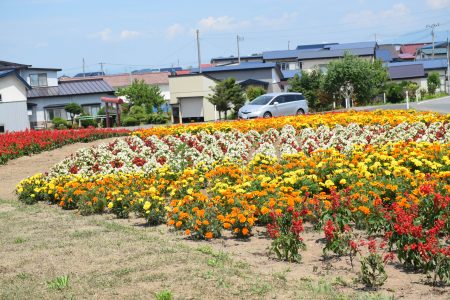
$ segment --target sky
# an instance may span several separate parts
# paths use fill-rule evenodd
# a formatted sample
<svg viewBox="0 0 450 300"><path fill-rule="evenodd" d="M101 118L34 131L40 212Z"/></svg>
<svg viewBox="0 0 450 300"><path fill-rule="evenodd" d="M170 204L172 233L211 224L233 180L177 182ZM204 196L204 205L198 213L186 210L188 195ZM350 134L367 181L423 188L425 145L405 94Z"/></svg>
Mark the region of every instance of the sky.
<svg viewBox="0 0 450 300"><path fill-rule="evenodd" d="M82 60L85 60L86 71L100 71L100 62L104 63L104 70L108 73L119 73L139 69L177 66L186 67L197 65L196 30L200 30L200 43L202 63L208 63L212 57L237 55L236 35L241 36L240 48L241 56L266 51L292 49L301 44L314 43L372 41L376 38L379 43L411 43L431 40L431 32L427 25L436 24L436 40L445 40L450 29L450 0L290 0L229 0L223 1L208 0L121 0L0 0L0 60L29 64L35 67L52 67L64 69L58 75L73 75L82 71Z"/></svg>

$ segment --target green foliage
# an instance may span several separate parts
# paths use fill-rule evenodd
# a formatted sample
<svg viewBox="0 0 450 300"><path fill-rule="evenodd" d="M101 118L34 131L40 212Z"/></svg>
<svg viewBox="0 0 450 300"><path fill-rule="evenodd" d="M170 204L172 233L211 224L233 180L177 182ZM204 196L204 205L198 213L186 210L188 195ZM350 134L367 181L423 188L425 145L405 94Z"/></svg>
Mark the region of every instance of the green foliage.
<svg viewBox="0 0 450 300"><path fill-rule="evenodd" d="M75 103L68 103L64 108L67 113L68 111L71 117L72 125L74 120L75 115L81 114L83 111L82 107L79 105Z"/></svg>
<svg viewBox="0 0 450 300"><path fill-rule="evenodd" d="M371 288L375 288L383 285L388 277L386 273L384 264L383 259L380 254L372 252L368 256L361 258L361 281L367 286Z"/></svg>
<svg viewBox="0 0 450 300"><path fill-rule="evenodd" d="M59 117L54 117L52 121L53 124L56 129L66 129L68 125L66 120L63 119Z"/></svg>
<svg viewBox="0 0 450 300"><path fill-rule="evenodd" d="M49 288L52 289L58 290L62 290L68 287L69 285L69 276L67 275L62 275L64 276L60 276L52 280L47 282Z"/></svg>
<svg viewBox="0 0 450 300"><path fill-rule="evenodd" d="M262 95L263 95L267 92L266 91L263 87L257 86L250 86L246 89L245 94L247 98L249 102L250 101L251 101Z"/></svg>
<svg viewBox="0 0 450 300"><path fill-rule="evenodd" d="M392 103L397 103L401 102L404 98L404 95L403 88L400 84L393 82L387 84L385 89L386 93L387 101L391 102Z"/></svg>
<svg viewBox="0 0 450 300"><path fill-rule="evenodd" d="M157 108L158 112L162 111L161 107L165 102L165 100L161 93L161 89L157 86L149 85L144 82L144 80L139 80L135 79L131 85L123 88L119 88L115 95L120 96L126 96L130 102L129 107L136 105L145 107L146 113L152 113L155 106Z"/></svg>
<svg viewBox="0 0 450 300"><path fill-rule="evenodd" d="M169 119L169 118L166 114L162 113L152 113L147 115L146 123L149 124L166 124Z"/></svg>
<svg viewBox="0 0 450 300"><path fill-rule="evenodd" d="M428 76L427 81L428 92L431 94L435 94L436 91L440 86L441 85L439 73L435 72L431 72Z"/></svg>
<svg viewBox="0 0 450 300"><path fill-rule="evenodd" d="M354 100L354 103L362 105L369 103L372 99L380 93L388 77L387 71L378 60L372 63L371 61L346 53L342 59L333 61L328 65L328 70L325 78L323 87L326 92L341 99L349 98Z"/></svg>
<svg viewBox="0 0 450 300"><path fill-rule="evenodd" d="M135 105L131 107L129 112L127 115L127 117L131 117L137 120L139 124L136 125L138 125L141 123L146 123L148 117L146 112L146 108L140 105Z"/></svg>
<svg viewBox="0 0 450 300"><path fill-rule="evenodd" d="M291 86L289 90L291 92L298 92L303 94L308 101L308 105L311 110L318 111L327 109L331 104L333 100L323 89L323 85L325 76L320 69L316 68L309 72L302 71L302 76L296 75L288 81L289 85Z"/></svg>
<svg viewBox="0 0 450 300"><path fill-rule="evenodd" d="M140 124L139 120L132 116L124 116L122 120L122 125L125 126L136 126Z"/></svg>
<svg viewBox="0 0 450 300"><path fill-rule="evenodd" d="M420 88L419 90L420 96L422 100L424 99L427 93L427 90L424 88Z"/></svg>
<svg viewBox="0 0 450 300"><path fill-rule="evenodd" d="M414 82L408 81L404 87L404 90L407 91L410 98L414 98L416 97L416 93L419 88L418 84Z"/></svg>
<svg viewBox="0 0 450 300"><path fill-rule="evenodd" d="M90 127L88 126L96 127L97 125L97 121L93 118L91 119L85 119L80 121L82 127L85 128ZM81 113L80 116L82 117L91 116L88 113Z"/></svg>
<svg viewBox="0 0 450 300"><path fill-rule="evenodd" d="M172 300L173 298L173 296L171 292L167 290L164 290L160 292L155 295L155 299L158 300Z"/></svg>
<svg viewBox="0 0 450 300"><path fill-rule="evenodd" d="M228 110L233 109L235 113L245 104L246 99L239 84L237 84L234 78L228 78L216 84L216 86L212 87L213 94L208 96L207 98L209 102L216 106L217 111L219 111L219 116L221 119L221 112L224 112L226 119Z"/></svg>

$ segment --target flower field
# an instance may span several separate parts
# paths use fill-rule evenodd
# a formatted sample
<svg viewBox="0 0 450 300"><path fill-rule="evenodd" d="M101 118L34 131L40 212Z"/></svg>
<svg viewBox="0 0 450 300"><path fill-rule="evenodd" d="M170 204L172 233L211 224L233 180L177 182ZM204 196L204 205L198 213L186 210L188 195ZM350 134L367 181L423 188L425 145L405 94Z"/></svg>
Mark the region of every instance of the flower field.
<svg viewBox="0 0 450 300"><path fill-rule="evenodd" d="M0 135L0 165L5 163L9 160L22 156L34 154L63 146L63 145L81 142L87 142L99 139L126 135L130 132L127 130L119 130L103 129L87 128L89 129L69 130L48 130L36 131L32 130L17 132L7 133Z"/></svg>
<svg viewBox="0 0 450 300"><path fill-rule="evenodd" d="M183 126L161 127L138 131L131 136L94 148L81 150L56 165L46 174L39 174L23 180L17 187L19 199L27 203L42 201L56 204L65 209L78 209L82 215L109 212L126 219L132 212L145 219L148 224L155 225L163 223L191 238L206 239L219 238L227 231L238 239L251 239L255 226L266 226L268 238L273 240L271 250L280 259L300 262L304 245L301 238L305 223L322 233L324 254L333 253L340 256L360 257L364 284L374 287L383 284L384 264L395 258L406 267L431 274L433 283L447 283L450 279L450 124L447 116L425 113L387 111L383 112L355 112ZM369 255L361 249L367 246Z"/></svg>

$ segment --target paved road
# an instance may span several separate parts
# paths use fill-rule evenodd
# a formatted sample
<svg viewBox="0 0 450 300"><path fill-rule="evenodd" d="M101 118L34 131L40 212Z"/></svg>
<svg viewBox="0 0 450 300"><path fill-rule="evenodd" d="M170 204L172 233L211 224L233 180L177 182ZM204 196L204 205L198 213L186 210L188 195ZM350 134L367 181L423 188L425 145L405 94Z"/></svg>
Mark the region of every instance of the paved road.
<svg viewBox="0 0 450 300"><path fill-rule="evenodd" d="M441 98L423 101L419 102L410 102L410 109L414 109L422 111L430 111L448 114L450 113L450 97ZM406 109L406 103L399 104L391 104L375 106L356 107L352 109L359 110L375 110L380 109L384 110L389 109Z"/></svg>

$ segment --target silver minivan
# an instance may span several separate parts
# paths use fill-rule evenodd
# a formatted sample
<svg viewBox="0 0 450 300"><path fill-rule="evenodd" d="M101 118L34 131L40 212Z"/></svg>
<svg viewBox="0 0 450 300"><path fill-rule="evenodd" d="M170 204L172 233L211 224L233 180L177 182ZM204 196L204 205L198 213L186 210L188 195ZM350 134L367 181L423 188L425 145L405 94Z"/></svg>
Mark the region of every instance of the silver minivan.
<svg viewBox="0 0 450 300"><path fill-rule="evenodd" d="M265 94L256 98L252 101L241 108L238 112L238 117L242 119L252 119L261 117L265 118L281 116L304 114L308 112L308 106L307 101L301 93L268 93L270 94Z"/></svg>

